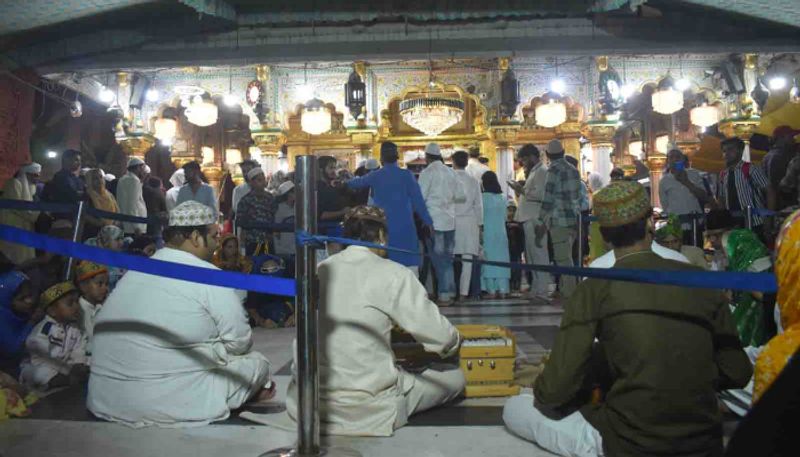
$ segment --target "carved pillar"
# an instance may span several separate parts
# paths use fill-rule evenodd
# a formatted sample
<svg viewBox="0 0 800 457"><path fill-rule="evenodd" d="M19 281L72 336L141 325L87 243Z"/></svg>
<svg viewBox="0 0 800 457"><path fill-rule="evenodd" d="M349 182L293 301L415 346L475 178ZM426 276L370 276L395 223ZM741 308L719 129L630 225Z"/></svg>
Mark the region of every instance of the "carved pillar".
<svg viewBox="0 0 800 457"><path fill-rule="evenodd" d="M666 162L666 154L656 152L648 155L647 162L650 172L651 204L655 207L660 207L659 188L661 179Z"/></svg>
<svg viewBox="0 0 800 457"><path fill-rule="evenodd" d="M507 184L507 180L515 180L514 163L514 149L511 145L515 143L520 129L520 124L510 124L494 125L490 127L489 132L493 149L494 163L492 164L504 193L507 196L514 196Z"/></svg>
<svg viewBox="0 0 800 457"><path fill-rule="evenodd" d="M583 134L590 142L591 152L589 156L592 162L589 170L584 170L584 174L588 171L597 173L603 178L603 182L606 183L610 180L610 173L613 167L611 157L614 147L614 136L616 131L617 123L604 121L588 121L583 127Z"/></svg>

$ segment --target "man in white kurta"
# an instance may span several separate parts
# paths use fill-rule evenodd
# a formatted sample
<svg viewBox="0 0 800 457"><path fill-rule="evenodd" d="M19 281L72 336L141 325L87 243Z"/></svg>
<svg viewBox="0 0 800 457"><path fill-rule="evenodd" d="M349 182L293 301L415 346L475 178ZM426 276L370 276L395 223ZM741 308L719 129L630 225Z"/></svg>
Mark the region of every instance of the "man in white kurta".
<svg viewBox="0 0 800 457"><path fill-rule="evenodd" d="M457 151L452 157L455 173L465 193L466 199L455 204L455 233L454 254L459 255L463 258L477 258L480 252L480 231L483 224L483 203L480 183L465 170L468 157L464 151ZM470 283L472 276L473 263L468 261L462 263L458 289L459 297L468 297L470 293Z"/></svg>
<svg viewBox="0 0 800 457"><path fill-rule="evenodd" d="M465 169L467 173L475 179L480 182L483 174L491 169L486 165L480 162L480 151L477 149L470 149L468 163Z"/></svg>
<svg viewBox="0 0 800 457"><path fill-rule="evenodd" d="M116 197L120 213L132 216L141 217L147 217L147 210L143 197L142 186L142 182L145 176L144 169L145 165L143 160L137 157L131 157L128 163L128 171L124 176L119 179L116 191ZM123 228L124 232L129 234L138 233L145 233L147 228L146 224L127 222L123 222Z"/></svg>
<svg viewBox="0 0 800 457"><path fill-rule="evenodd" d="M447 357L457 352L460 344L459 333L428 298L426 291L412 271L400 264L384 258L367 247L351 246L325 260L318 267L320 288L319 325L320 420L322 433L363 436L391 436L396 429L405 425L412 414L438 406L455 398L463 391L465 384L463 373L457 368L437 370L430 368L418 374L411 374L397 367L390 343L390 333L395 324L412 335L427 351ZM287 398L287 411L292 419L297 417L297 385L292 381ZM353 212L366 208L372 213L383 213L380 207L354 207ZM346 218L345 231L347 237L348 222Z"/></svg>
<svg viewBox="0 0 800 457"><path fill-rule="evenodd" d="M95 416L135 427L151 426L180 427L203 425L228 418L231 410L238 408L250 399L264 400L274 395L274 388L268 387L270 363L261 353L251 351L252 334L240 296L232 289L172 279L130 271L122 279L107 300L95 323L92 360L87 406ZM216 210L189 200L171 211L166 237L169 244L154 255L154 259L216 270L220 270L207 261L216 245Z"/></svg>

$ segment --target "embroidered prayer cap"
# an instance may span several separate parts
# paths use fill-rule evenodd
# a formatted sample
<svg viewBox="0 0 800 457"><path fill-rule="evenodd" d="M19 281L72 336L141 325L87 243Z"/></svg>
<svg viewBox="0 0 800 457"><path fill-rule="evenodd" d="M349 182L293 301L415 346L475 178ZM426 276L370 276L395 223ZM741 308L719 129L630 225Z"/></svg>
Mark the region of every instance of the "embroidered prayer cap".
<svg viewBox="0 0 800 457"><path fill-rule="evenodd" d="M72 292L78 292L75 286L72 282L64 281L56 284L45 290L40 297L40 306L44 307L46 308L64 296Z"/></svg>
<svg viewBox="0 0 800 457"><path fill-rule="evenodd" d="M33 162L32 163L22 166L21 169L25 173L37 175L41 173L42 167L39 163Z"/></svg>
<svg viewBox="0 0 800 457"><path fill-rule="evenodd" d="M193 200L189 200L178 205L169 212L169 227L193 227L209 225L217 222L217 218L214 209Z"/></svg>
<svg viewBox="0 0 800 457"><path fill-rule="evenodd" d="M254 168L250 170L247 174L247 179L249 180L259 175L264 175L264 170L260 167L254 167Z"/></svg>
<svg viewBox="0 0 800 457"><path fill-rule="evenodd" d="M425 152L427 155L438 156L440 157L442 155L441 152L439 145L435 143L428 143L425 148Z"/></svg>
<svg viewBox="0 0 800 457"><path fill-rule="evenodd" d="M285 181L279 186L277 191L278 195L283 195L287 193L293 189L295 187L293 182L291 181Z"/></svg>
<svg viewBox="0 0 800 457"><path fill-rule="evenodd" d="M647 215L652 209L649 198L645 189L641 184L631 181L615 181L594 194L593 201L593 211L601 227L616 227L637 221Z"/></svg>
<svg viewBox="0 0 800 457"><path fill-rule="evenodd" d="M107 267L90 261L81 261L76 268L76 282L81 282L92 278L101 274L108 273Z"/></svg>
<svg viewBox="0 0 800 457"><path fill-rule="evenodd" d="M133 156L135 157L130 157L127 166L129 168L135 166L142 165L145 163L141 158L137 157Z"/></svg>
<svg viewBox="0 0 800 457"><path fill-rule="evenodd" d="M368 170L375 170L379 168L379 164L377 160L373 159L368 159L365 164L365 168Z"/></svg>
<svg viewBox="0 0 800 457"><path fill-rule="evenodd" d="M380 207L374 206L361 205L353 208L344 216L344 224L353 219L357 219L370 220L384 224L386 224L386 215L384 210Z"/></svg>

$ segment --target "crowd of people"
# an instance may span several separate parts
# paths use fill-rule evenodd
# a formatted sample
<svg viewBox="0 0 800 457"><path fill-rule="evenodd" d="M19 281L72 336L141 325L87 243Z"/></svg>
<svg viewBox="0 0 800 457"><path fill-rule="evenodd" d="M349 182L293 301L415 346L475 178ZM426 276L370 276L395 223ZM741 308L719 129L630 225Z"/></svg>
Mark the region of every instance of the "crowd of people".
<svg viewBox="0 0 800 457"><path fill-rule="evenodd" d="M393 248L330 244L319 251L321 419L327 434L389 436L415 413L451 401L464 391L464 375L457 367L410 373L396 366L389 335L397 325L445 360L458 352L462 337L438 309L471 297L503 298L513 294L565 307L560 331L533 393L508 399L503 421L513 433L561 455L636 455L640 454L721 455L720 399L724 409L743 416L765 397L798 347L796 282L800 219L796 212L782 225L760 210L748 215L747 207L787 212L797 205L799 164L793 129L778 128L763 167L743 160L744 142L734 138L721 143L726 167L715 179L694 170L680 149L671 149L658 191L663 211L657 218L647 189L616 168L608 178L591 173L583 181L575 160L556 139L542 149L529 143L518 149L518 179L507 181L511 196L477 150L455 152L446 159L438 143L425 146L425 168L417 175L399 165L400 149L390 141L381 145L380 160L366 160L352 173L332 156L319 157L318 218L325 233ZM136 427L200 425L223 419L246 402L266 402L276 394L268 359L252 349L252 327L294 326L293 299L182 281L80 260L66 278L66 259L2 240L3 265L0 280L0 365L5 395L89 383L87 408L98 417ZM98 247L206 269L288 277L294 274L294 173L268 173L253 160L240 164L244 182L220 195L205 181L199 163L190 161L161 180L141 158L131 157L125 175L117 179L96 168L82 169L80 152L69 149L62 154L62 168L45 186L37 182L42 168L36 163L23 166L4 186L3 199L90 205L80 241ZM618 282L481 264L480 260L545 265L683 271L776 272L780 289L774 294ZM73 238L72 213L3 209L1 223L62 238ZM297 418L297 384L290 384L286 411Z"/></svg>

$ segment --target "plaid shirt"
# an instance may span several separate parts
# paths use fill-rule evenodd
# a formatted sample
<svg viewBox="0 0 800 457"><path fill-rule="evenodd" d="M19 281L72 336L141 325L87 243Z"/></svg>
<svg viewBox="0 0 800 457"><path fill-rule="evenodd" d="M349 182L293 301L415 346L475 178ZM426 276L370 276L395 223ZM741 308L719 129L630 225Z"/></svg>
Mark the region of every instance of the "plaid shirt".
<svg viewBox="0 0 800 457"><path fill-rule="evenodd" d="M580 209L581 189L582 184L580 179L580 175L576 168L571 165L562 158L551 162L547 174L547 180L539 220L540 224L547 224L551 227L577 228L577 217Z"/></svg>

